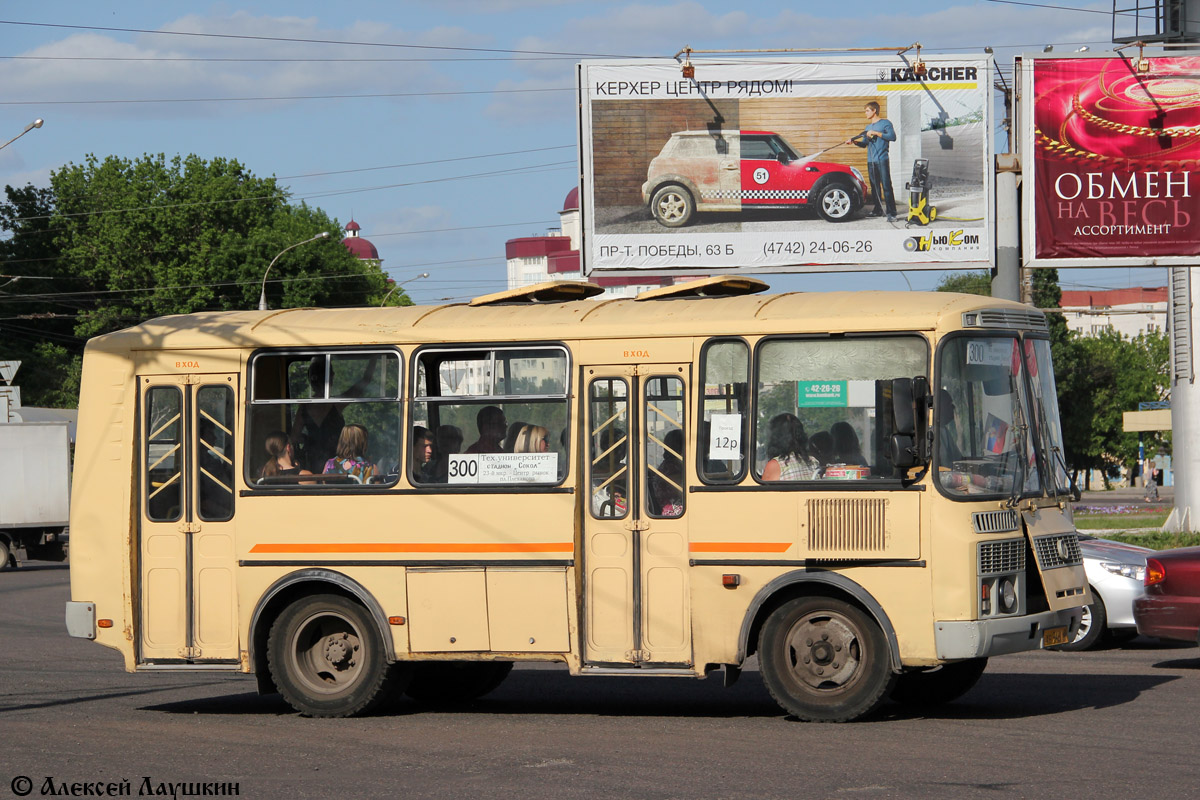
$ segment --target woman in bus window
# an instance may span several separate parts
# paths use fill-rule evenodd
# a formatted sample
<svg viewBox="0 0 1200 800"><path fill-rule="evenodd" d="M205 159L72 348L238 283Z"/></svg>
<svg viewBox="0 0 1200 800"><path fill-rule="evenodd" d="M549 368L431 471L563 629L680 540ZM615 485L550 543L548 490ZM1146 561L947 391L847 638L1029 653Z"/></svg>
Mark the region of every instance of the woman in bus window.
<svg viewBox="0 0 1200 800"><path fill-rule="evenodd" d="M769 459L764 467L762 476L764 481L790 481L816 479L819 468L816 461L808 455L808 441L802 423L794 414L783 413L776 416L770 421L768 430L769 436L766 448L766 454Z"/></svg>
<svg viewBox="0 0 1200 800"><path fill-rule="evenodd" d="M343 428L339 438L336 455L326 462L324 470L325 474L343 474L351 476L361 483L367 483L375 473L375 465L365 458L368 445L368 436L366 428L357 424L348 424Z"/></svg>
<svg viewBox="0 0 1200 800"><path fill-rule="evenodd" d="M545 427L534 425L525 425L515 437L513 453L543 453L549 451L549 432Z"/></svg>
<svg viewBox="0 0 1200 800"><path fill-rule="evenodd" d="M867 461L861 450L859 439L852 425L845 421L834 422L830 429L833 451L833 463L852 465L866 465Z"/></svg>
<svg viewBox="0 0 1200 800"><path fill-rule="evenodd" d="M265 442L265 448L269 458L260 471L260 478L313 475L311 471L304 469L297 463L294 448L291 442L283 431L276 431L267 436Z"/></svg>

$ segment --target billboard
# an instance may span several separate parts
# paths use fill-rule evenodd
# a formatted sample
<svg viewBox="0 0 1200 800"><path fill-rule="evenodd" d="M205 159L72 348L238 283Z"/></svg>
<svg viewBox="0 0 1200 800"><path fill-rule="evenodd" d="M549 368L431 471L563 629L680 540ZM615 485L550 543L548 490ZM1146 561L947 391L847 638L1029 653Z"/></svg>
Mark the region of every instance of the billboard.
<svg viewBox="0 0 1200 800"><path fill-rule="evenodd" d="M1024 262L1033 267L1080 266L1128 266L1194 264L1200 247L1200 57L1150 57L1143 61L1110 53L1102 56L1022 59L1024 114L1022 160L1025 177L1024 206Z"/></svg>
<svg viewBox="0 0 1200 800"><path fill-rule="evenodd" d="M994 261L990 62L986 57L926 56L918 67L909 58L867 56L832 59L694 60L694 77L685 78L675 60L581 62L578 69L584 271L594 273L822 272L891 269L955 269L988 266Z"/></svg>

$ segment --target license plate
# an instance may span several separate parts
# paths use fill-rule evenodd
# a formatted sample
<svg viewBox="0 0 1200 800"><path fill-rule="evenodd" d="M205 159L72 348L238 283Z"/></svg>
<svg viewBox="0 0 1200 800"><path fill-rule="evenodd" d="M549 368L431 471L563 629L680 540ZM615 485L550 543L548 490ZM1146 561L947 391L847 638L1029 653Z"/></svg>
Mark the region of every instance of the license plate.
<svg viewBox="0 0 1200 800"><path fill-rule="evenodd" d="M1060 627L1048 628L1043 630L1043 647L1047 647L1067 644L1067 632L1068 628L1065 625Z"/></svg>

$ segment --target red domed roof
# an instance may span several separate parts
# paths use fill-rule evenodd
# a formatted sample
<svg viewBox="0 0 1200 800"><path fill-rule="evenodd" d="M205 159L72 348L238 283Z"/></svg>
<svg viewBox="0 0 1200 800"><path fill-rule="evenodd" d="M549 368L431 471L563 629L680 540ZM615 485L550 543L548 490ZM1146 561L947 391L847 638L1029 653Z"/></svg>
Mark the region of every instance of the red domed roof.
<svg viewBox="0 0 1200 800"><path fill-rule="evenodd" d="M357 222L352 219L345 227L345 231L358 231L362 228Z"/></svg>
<svg viewBox="0 0 1200 800"><path fill-rule="evenodd" d="M378 252L375 246L367 239L357 236L350 236L341 241L353 255L360 259L368 259L379 260Z"/></svg>
<svg viewBox="0 0 1200 800"><path fill-rule="evenodd" d="M579 210L579 190L577 186L570 190L565 199L562 210L563 211Z"/></svg>

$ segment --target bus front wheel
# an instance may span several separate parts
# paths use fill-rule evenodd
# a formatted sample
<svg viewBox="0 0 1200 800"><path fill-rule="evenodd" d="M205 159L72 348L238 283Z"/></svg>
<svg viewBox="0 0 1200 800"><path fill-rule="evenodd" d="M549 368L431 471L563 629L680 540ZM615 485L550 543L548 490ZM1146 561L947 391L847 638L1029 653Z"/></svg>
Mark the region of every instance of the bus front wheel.
<svg viewBox="0 0 1200 800"><path fill-rule="evenodd" d="M802 721L837 722L854 720L869 714L883 702L893 684L886 639L881 629L868 614L856 606L838 599L818 596L798 598L784 603L769 616L761 631L758 653L760 668L766 687L781 707Z"/></svg>
<svg viewBox="0 0 1200 800"><path fill-rule="evenodd" d="M315 595L298 600L287 607L272 626L268 642L269 668L277 688L290 705L304 715L315 717L347 717L371 711L384 701L399 675L387 664L381 637L372 619L361 605L339 595Z"/></svg>

